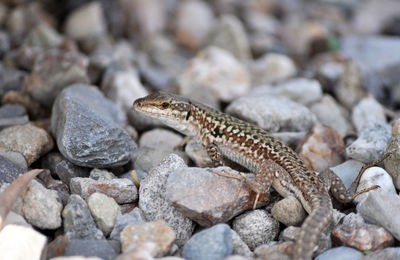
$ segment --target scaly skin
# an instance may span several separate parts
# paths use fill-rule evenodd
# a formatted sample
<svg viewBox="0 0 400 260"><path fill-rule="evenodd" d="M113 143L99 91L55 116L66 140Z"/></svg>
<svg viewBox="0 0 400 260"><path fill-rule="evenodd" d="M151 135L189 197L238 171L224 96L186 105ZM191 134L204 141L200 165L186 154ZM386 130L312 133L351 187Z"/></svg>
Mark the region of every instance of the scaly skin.
<svg viewBox="0 0 400 260"><path fill-rule="evenodd" d="M329 194L329 189L340 202L350 202L354 197L375 187L355 193L359 179L355 181L350 189L346 190L340 179L331 172L324 173L323 178L305 166L304 162L299 157L291 148L272 136L266 131L256 126L201 104L176 95L164 93L154 93L136 100L133 105L135 109L149 116L160 120L167 125L189 136L198 138L207 150L215 166L224 165L227 159L237 163L257 174L255 182L243 177L243 179L257 195L268 191L270 185L283 196L294 196L300 201L309 215L301 227L301 231L292 251L294 259L311 259L321 233L328 227L332 219L332 203Z"/></svg>

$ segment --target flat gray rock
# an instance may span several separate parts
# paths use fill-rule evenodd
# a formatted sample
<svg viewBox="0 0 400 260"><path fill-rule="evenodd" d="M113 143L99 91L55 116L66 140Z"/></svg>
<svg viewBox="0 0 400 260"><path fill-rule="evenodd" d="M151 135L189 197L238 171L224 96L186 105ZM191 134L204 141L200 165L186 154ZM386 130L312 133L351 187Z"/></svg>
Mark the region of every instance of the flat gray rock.
<svg viewBox="0 0 400 260"><path fill-rule="evenodd" d="M0 156L0 166L1 164L0 171L0 186L1 186L5 183L10 183L14 180L21 174L25 172L25 169L24 169L16 164L10 160L2 156Z"/></svg>
<svg viewBox="0 0 400 260"><path fill-rule="evenodd" d="M51 122L51 128L53 133L56 137L58 147L61 153L70 161L80 166L103 168L124 165L130 160L136 147L135 143L129 136L126 131L119 126L117 120L118 116L118 112L114 105L108 100L103 95L96 87L82 84L75 84L63 90L56 100L53 108Z"/></svg>
<svg viewBox="0 0 400 260"><path fill-rule="evenodd" d="M82 256L91 257L95 256L100 258L104 260L111 260L115 259L117 255L113 248L107 240L82 239L74 239L70 241L65 249L65 256Z"/></svg>

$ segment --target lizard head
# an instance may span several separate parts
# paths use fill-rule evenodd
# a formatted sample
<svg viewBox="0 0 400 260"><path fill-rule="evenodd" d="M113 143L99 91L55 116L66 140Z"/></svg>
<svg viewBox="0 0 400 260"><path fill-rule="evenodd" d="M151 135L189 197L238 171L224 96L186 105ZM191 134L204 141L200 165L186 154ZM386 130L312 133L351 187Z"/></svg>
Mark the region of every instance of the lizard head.
<svg viewBox="0 0 400 260"><path fill-rule="evenodd" d="M135 110L140 112L146 115L159 120L165 124L177 130L186 134L190 134L188 133L190 126L189 119L190 115L191 103L189 99L183 97L168 93L162 92L156 92L146 96L138 99L134 101L133 106Z"/></svg>

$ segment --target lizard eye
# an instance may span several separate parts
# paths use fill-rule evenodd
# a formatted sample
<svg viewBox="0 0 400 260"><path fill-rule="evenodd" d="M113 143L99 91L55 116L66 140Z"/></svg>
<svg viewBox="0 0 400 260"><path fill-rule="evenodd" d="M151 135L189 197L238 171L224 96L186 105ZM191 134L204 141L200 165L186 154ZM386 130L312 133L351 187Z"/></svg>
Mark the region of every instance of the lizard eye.
<svg viewBox="0 0 400 260"><path fill-rule="evenodd" d="M169 103L167 102L164 102L164 104L163 102L161 106L163 106L161 107L165 109L169 107Z"/></svg>

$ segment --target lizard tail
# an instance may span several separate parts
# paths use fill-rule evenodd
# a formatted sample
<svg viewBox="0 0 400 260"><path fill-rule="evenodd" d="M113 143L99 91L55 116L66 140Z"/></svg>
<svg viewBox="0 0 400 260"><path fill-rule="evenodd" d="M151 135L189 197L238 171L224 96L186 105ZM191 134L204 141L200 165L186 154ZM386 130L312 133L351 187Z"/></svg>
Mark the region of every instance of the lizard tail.
<svg viewBox="0 0 400 260"><path fill-rule="evenodd" d="M331 222L333 213L332 204L329 194L323 194L316 197L312 199L312 209L313 209L311 213L304 222L301 227L301 230L299 235L294 246L294 259L303 260L308 260L312 259L312 256L319 239L320 234L328 227Z"/></svg>

